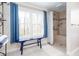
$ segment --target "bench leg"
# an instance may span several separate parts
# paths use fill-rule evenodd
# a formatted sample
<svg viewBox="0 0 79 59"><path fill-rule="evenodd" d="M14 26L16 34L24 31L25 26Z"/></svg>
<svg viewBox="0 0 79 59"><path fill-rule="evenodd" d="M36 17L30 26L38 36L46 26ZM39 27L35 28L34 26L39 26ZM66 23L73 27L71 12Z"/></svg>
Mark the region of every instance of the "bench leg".
<svg viewBox="0 0 79 59"><path fill-rule="evenodd" d="M21 42L20 50L21 52L21 56L23 53L23 42Z"/></svg>
<svg viewBox="0 0 79 59"><path fill-rule="evenodd" d="M41 39L39 39L40 47L41 48L42 48Z"/></svg>
<svg viewBox="0 0 79 59"><path fill-rule="evenodd" d="M5 46L5 56L7 56L7 43Z"/></svg>
<svg viewBox="0 0 79 59"><path fill-rule="evenodd" d="M39 47L39 40L37 38L37 44Z"/></svg>

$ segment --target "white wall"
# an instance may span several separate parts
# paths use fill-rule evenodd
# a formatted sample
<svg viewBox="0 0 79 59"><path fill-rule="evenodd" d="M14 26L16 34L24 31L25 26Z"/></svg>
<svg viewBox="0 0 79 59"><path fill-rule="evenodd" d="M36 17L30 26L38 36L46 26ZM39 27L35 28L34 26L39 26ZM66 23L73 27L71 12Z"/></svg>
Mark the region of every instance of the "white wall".
<svg viewBox="0 0 79 59"><path fill-rule="evenodd" d="M53 44L53 11L49 11L47 12L48 20L47 18L48 26L48 38L47 38L49 43L52 44Z"/></svg>
<svg viewBox="0 0 79 59"><path fill-rule="evenodd" d="M67 54L71 55L75 53L77 50L78 52L76 53L79 53L79 26L71 25L71 10L77 9L78 11L79 9L79 3L73 2L75 3L67 3ZM76 15L75 14L75 16L76 16ZM74 17L74 16L73 15L73 17ZM74 18L74 20L75 20L75 19Z"/></svg>

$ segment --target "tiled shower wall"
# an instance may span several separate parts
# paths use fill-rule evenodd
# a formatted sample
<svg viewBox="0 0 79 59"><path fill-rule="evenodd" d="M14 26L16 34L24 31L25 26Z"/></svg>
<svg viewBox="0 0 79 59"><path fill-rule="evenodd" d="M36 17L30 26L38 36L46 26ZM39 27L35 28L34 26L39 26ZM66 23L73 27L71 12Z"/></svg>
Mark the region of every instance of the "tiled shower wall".
<svg viewBox="0 0 79 59"><path fill-rule="evenodd" d="M53 24L54 34L56 34L57 36L58 32L58 25L59 13L54 11L53 20L54 20Z"/></svg>
<svg viewBox="0 0 79 59"><path fill-rule="evenodd" d="M53 16L54 20L53 24L54 22L54 28L53 26L54 32L55 37L57 35L66 35L66 12L55 12L54 10L54 18Z"/></svg>
<svg viewBox="0 0 79 59"><path fill-rule="evenodd" d="M59 22L59 34L62 35L66 36L66 12L61 12L59 16L60 17Z"/></svg>

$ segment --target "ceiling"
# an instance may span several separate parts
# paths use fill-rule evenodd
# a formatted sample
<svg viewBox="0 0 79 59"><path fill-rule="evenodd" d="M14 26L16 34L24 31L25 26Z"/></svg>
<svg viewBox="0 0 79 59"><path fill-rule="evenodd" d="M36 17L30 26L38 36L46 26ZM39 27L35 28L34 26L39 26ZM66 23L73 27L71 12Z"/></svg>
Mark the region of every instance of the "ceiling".
<svg viewBox="0 0 79 59"><path fill-rule="evenodd" d="M34 6L45 9L50 10L58 11L59 12L66 11L66 3L64 2L26 2L22 4L24 4Z"/></svg>

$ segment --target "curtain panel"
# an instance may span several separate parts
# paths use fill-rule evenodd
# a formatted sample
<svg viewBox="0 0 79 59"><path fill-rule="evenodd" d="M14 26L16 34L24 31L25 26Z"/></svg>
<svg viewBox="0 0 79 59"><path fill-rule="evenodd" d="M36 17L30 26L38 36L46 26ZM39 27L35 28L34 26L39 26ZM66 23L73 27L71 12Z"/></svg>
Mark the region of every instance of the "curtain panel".
<svg viewBox="0 0 79 59"><path fill-rule="evenodd" d="M11 43L18 42L19 40L19 25L18 12L18 5L14 3L11 2L10 5L10 28L11 38L10 42L11 40Z"/></svg>
<svg viewBox="0 0 79 59"><path fill-rule="evenodd" d="M48 12L44 11L44 35L45 39L48 35L47 36L48 33L48 31L47 28L48 30L47 25L47 13Z"/></svg>

